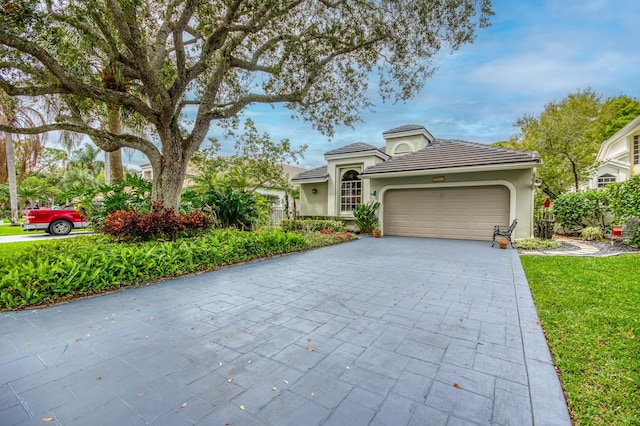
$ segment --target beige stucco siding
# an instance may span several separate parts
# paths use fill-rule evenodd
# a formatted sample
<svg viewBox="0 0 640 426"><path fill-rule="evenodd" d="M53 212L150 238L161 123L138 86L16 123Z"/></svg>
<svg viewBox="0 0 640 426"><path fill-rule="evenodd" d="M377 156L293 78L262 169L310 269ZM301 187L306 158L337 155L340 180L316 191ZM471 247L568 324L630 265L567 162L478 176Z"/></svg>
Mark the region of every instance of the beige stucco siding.
<svg viewBox="0 0 640 426"><path fill-rule="evenodd" d="M411 188L445 188L496 185L504 185L509 191L509 222L518 219L518 225L515 232L515 239L530 238L533 234L533 193L532 189L533 169L528 168L514 170L492 171L480 171L469 173L451 173L447 174L439 173L431 175L388 178L370 178L370 190L377 192L379 200L383 205L385 192L392 189ZM444 177L444 182L433 183L433 176ZM384 207L379 210L384 215ZM382 224L385 218L380 217Z"/></svg>
<svg viewBox="0 0 640 426"><path fill-rule="evenodd" d="M319 183L309 183L300 185L300 196L301 200L300 211L300 215L305 216L328 216L327 205L328 194L327 187L327 182L321 182ZM312 189L316 189L317 192L314 194Z"/></svg>

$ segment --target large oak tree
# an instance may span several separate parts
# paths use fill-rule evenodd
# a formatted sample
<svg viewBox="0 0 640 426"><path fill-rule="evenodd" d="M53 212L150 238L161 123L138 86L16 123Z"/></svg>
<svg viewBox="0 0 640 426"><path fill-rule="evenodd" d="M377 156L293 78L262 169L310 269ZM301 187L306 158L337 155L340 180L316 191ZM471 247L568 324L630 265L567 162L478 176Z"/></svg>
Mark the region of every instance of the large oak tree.
<svg viewBox="0 0 640 426"><path fill-rule="evenodd" d="M169 206L177 206L188 160L203 142L213 122L228 126L248 105L282 103L329 136L337 124L354 125L361 111L372 104L369 82L374 75L382 99L407 100L418 92L433 71L433 56L444 48L455 49L473 40L477 28L486 26L491 11L489 0L86 0L5 0L2 4L0 31L0 88L11 96L45 98L61 107L55 119L43 126L19 129L0 124L0 129L17 133L38 133L60 129L86 134L108 153L123 147L139 150L149 158L154 171L153 198ZM125 132L118 134L101 127L99 117L117 106L147 128L147 138ZM103 84L100 72L108 66L127 83L126 90Z"/></svg>

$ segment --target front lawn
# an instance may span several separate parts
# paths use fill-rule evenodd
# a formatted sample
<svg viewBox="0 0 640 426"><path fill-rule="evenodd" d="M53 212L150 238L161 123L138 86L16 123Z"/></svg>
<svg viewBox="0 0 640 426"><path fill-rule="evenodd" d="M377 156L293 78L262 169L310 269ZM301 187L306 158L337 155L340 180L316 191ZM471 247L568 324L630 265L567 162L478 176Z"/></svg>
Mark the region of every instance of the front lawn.
<svg viewBox="0 0 640 426"><path fill-rule="evenodd" d="M0 225L0 236L20 235L25 234L27 232L22 230L21 226L13 226L9 224L4 224ZM42 231L33 231L36 232L44 232Z"/></svg>
<svg viewBox="0 0 640 426"><path fill-rule="evenodd" d="M640 424L640 255L623 255L615 257L595 258L573 257L546 257L526 256L521 258L535 301L537 309L567 396L570 410L576 424L595 425Z"/></svg>
<svg viewBox="0 0 640 426"><path fill-rule="evenodd" d="M127 286L140 285L166 278L210 270L240 262L334 244L355 239L354 235L344 232L286 232L281 229L274 228L256 232L246 232L230 229L213 230L196 237L167 241L154 240L142 243L117 243L105 236L84 236L54 240L32 246L12 245L13 252L5 251L0 266L0 310L22 309L104 292Z"/></svg>

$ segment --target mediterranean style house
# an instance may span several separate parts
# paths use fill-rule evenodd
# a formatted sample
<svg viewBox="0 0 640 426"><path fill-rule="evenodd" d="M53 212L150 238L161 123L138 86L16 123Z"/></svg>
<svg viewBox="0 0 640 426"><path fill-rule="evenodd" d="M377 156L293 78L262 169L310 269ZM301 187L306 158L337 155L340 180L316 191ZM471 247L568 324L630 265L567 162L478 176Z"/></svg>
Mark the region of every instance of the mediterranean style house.
<svg viewBox="0 0 640 426"><path fill-rule="evenodd" d="M383 132L384 147L379 148L361 141L325 153L326 165L299 174L291 181L300 185L301 204L299 213L303 216L337 216L348 220L353 218L353 210L356 205L376 200L381 203L378 213L383 235L389 235L480 240L491 240L495 224L507 226L515 220L519 221L514 233L516 239L532 237L533 231L533 194L535 169L541 162L537 152L517 150L458 140L437 139L422 125L406 125Z"/></svg>
<svg viewBox="0 0 640 426"><path fill-rule="evenodd" d="M603 143L596 158L596 170L589 182L589 188L593 189L606 186L609 183L625 181L634 175L640 173L640 115L624 127Z"/></svg>

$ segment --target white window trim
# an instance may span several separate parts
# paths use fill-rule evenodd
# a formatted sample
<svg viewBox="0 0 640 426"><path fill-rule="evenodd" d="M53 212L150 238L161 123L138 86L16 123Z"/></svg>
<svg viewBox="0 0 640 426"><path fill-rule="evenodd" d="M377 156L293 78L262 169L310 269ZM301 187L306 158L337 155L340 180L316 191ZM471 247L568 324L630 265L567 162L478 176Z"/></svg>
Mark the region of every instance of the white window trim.
<svg viewBox="0 0 640 426"><path fill-rule="evenodd" d="M352 215L356 205L361 204L362 200L362 179L348 181L344 181L343 178L344 174L352 170L360 174L361 172L361 167L345 167L339 169L339 174L340 178L338 186L338 209L341 215ZM353 191L355 190L359 193L347 195L343 194L343 190ZM343 203L343 198L357 198L356 202L352 200L351 201ZM343 206L347 205L352 208L349 210L343 210ZM343 188L343 184L348 184L348 188ZM355 185L355 187L351 187L351 185Z"/></svg>
<svg viewBox="0 0 640 426"><path fill-rule="evenodd" d="M601 175L597 177L597 186L598 188L602 188L606 186L608 184L617 182L616 181L616 177L608 173L607 174Z"/></svg>

